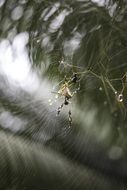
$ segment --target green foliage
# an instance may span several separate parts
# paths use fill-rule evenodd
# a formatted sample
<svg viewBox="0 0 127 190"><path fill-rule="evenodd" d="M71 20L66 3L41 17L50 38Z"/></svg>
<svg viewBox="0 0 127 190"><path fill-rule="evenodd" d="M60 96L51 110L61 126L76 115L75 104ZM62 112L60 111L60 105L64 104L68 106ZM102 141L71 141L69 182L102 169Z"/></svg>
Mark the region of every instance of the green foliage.
<svg viewBox="0 0 127 190"><path fill-rule="evenodd" d="M35 93L28 93L21 88L11 85L4 75L0 74L0 133L5 151L2 148L2 143L0 143L0 154L5 154L5 158L9 164L3 168L6 175L5 167L13 172L14 167L8 158L12 155L18 152L20 158L25 164L25 159L35 161L38 166L37 171L43 173L41 165L43 165L48 177L47 161L45 154L51 157L51 169L56 161L55 160L59 159L62 165L59 171L61 171L61 178L59 178L59 185L64 179L67 183L68 189L75 188L71 184L74 180L70 173L65 176L64 164L72 172L74 172L74 176L81 175L81 179L85 179L82 186L78 181L75 189L118 189L126 189L126 185L125 180L127 176L127 152L126 148L127 144L127 129L126 125L127 119L127 40L127 2L124 0L119 1L109 0L100 1L84 0L72 0L58 1L38 0L8 1L0 2L0 44L3 39L8 39L11 45L16 35L22 32L27 32L29 35L29 41L27 47L32 68L31 70L37 73L40 80L39 87ZM43 87L43 82L48 81L51 89L49 93L53 91L53 85L56 84L59 89L64 82L65 75L69 80L73 73L77 73L80 81L80 91L72 97L71 103L62 110L59 117L56 117L56 111L60 105L53 104L53 108L49 105L46 96L48 85ZM2 120L4 113L7 113L7 121L11 121L11 117L17 118L17 127L19 119L23 122L22 127L16 130L6 127L6 119ZM68 109L72 108L72 118L73 122L72 129L68 128ZM38 143L51 148L55 152L51 154L40 148L37 152ZM94 183L95 188L91 186L89 180L95 176ZM33 153L27 142L32 143L34 140ZM28 160L28 169L34 170L35 164L31 166ZM27 185L27 179L23 188L33 188ZM8 133L10 143L8 146L6 133ZM23 146L25 146L25 154L22 153ZM10 150L13 145L14 142L14 152ZM53 170L56 176L56 169L54 165ZM35 182L39 175L36 172ZM6 165L6 162L2 156L2 161ZM20 176L17 180L14 184L18 184ZM12 184L12 189L18 188ZM90 174L86 172L89 167ZM32 181L33 175L28 181ZM69 162L64 160L64 156ZM50 170L50 174L55 175ZM48 182L44 181L48 187ZM11 132L14 136L10 137ZM3 185L5 180L3 176ZM114 180L115 176L118 181ZM39 181L40 186L43 184ZM6 151L9 149L10 153ZM34 186L39 189L40 187Z"/></svg>

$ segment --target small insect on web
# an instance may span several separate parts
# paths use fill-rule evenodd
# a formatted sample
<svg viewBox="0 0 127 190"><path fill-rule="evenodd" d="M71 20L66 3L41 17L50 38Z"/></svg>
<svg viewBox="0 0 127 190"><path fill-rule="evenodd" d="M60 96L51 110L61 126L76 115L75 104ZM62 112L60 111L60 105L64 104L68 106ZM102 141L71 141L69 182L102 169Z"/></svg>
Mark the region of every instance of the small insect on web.
<svg viewBox="0 0 127 190"><path fill-rule="evenodd" d="M57 115L59 115L61 111L65 104L66 106L69 105L71 99L77 91L81 90L80 89L80 81L77 75L77 73L75 73L72 75L73 76L69 78L65 77L61 85L59 85L59 88L57 92L56 92L59 98L59 96L62 97L60 96L64 97L64 102L59 106L57 111ZM73 126L72 125L72 120L71 111L70 109L68 113L69 127ZM76 84L78 84L78 88L74 88L72 92L72 87Z"/></svg>

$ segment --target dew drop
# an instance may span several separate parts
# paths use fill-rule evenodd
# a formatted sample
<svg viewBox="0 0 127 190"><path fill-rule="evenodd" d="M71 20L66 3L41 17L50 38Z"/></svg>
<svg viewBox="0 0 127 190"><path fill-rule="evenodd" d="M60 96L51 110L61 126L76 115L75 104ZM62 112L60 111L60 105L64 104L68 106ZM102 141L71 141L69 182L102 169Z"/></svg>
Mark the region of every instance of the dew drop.
<svg viewBox="0 0 127 190"><path fill-rule="evenodd" d="M38 44L40 41L40 39L38 39L37 42Z"/></svg>
<svg viewBox="0 0 127 190"><path fill-rule="evenodd" d="M121 94L120 93L117 97L117 101L119 102L123 102L123 95Z"/></svg>
<svg viewBox="0 0 127 190"><path fill-rule="evenodd" d="M102 91L103 90L102 87L99 87L99 90Z"/></svg>

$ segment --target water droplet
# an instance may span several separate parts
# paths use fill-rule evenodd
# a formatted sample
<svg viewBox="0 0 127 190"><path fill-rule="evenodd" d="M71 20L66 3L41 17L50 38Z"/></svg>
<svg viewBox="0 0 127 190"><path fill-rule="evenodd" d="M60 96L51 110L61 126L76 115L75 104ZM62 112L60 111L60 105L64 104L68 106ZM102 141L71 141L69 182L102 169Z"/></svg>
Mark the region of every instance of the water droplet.
<svg viewBox="0 0 127 190"><path fill-rule="evenodd" d="M40 39L37 39L37 43L41 42L40 41Z"/></svg>
<svg viewBox="0 0 127 190"><path fill-rule="evenodd" d="M117 97L117 101L119 102L123 102L123 95L121 94L120 93Z"/></svg>
<svg viewBox="0 0 127 190"><path fill-rule="evenodd" d="M57 100L58 96L58 95L56 95L55 97Z"/></svg>
<svg viewBox="0 0 127 190"><path fill-rule="evenodd" d="M99 90L102 91L103 90L102 87L99 87Z"/></svg>

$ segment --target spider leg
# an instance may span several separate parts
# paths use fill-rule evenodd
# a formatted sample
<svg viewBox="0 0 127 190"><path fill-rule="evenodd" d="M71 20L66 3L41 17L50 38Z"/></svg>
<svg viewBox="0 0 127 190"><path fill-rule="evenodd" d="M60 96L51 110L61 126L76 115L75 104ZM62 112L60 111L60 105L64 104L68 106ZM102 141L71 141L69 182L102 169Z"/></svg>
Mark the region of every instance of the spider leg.
<svg viewBox="0 0 127 190"><path fill-rule="evenodd" d="M64 105L62 102L61 106L59 106L57 111L57 115L59 115Z"/></svg>
<svg viewBox="0 0 127 190"><path fill-rule="evenodd" d="M51 92L51 93L59 95L58 94L58 92L52 91Z"/></svg>
<svg viewBox="0 0 127 190"><path fill-rule="evenodd" d="M76 88L72 94L72 96L78 92L79 90L80 92L80 80L77 88Z"/></svg>
<svg viewBox="0 0 127 190"><path fill-rule="evenodd" d="M59 85L60 87L60 84L66 81L66 75L63 80L60 81L57 85L53 87L53 90L57 88Z"/></svg>
<svg viewBox="0 0 127 190"><path fill-rule="evenodd" d="M68 113L69 117L68 119L69 123L69 127L72 127L72 119L71 112L70 109Z"/></svg>
<svg viewBox="0 0 127 190"><path fill-rule="evenodd" d="M69 100L71 99L66 96L65 97L64 103L61 104L61 106L59 106L57 111L57 115L59 115L64 105L67 105L71 102Z"/></svg>
<svg viewBox="0 0 127 190"><path fill-rule="evenodd" d="M79 91L81 87L80 84L80 79L78 82L78 86L77 91Z"/></svg>

